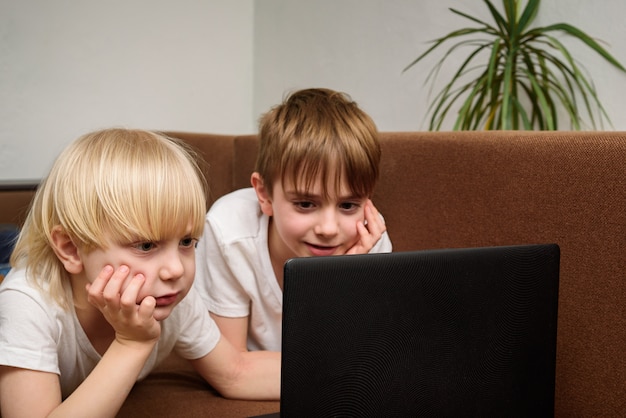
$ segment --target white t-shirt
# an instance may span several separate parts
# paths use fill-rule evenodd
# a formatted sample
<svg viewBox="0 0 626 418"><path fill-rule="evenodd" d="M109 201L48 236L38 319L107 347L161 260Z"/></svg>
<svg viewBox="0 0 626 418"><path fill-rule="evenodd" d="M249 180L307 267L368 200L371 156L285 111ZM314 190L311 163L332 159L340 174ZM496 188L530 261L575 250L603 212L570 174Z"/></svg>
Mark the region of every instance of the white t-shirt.
<svg viewBox="0 0 626 418"><path fill-rule="evenodd" d="M86 336L73 309L66 311L50 299L44 296L38 288L31 285L26 279L24 270L12 270L0 285L0 365L10 366L59 374L63 398L69 396L94 368L101 358ZM187 295L173 310L169 317L161 321L161 336L139 375L140 381L174 350L185 359L197 359L209 353L219 341L220 333L217 326L207 313L206 308L196 291L192 288Z"/></svg>
<svg viewBox="0 0 626 418"><path fill-rule="evenodd" d="M254 188L245 188L233 192L222 197L215 202L207 214L205 222L205 232L196 249L196 277L194 283L209 310L217 315L227 317L242 317L249 316L248 339L248 350L281 351L282 309L282 292L279 286L271 264L268 245L269 216L262 214ZM369 253L391 252L392 246L386 231Z"/></svg>

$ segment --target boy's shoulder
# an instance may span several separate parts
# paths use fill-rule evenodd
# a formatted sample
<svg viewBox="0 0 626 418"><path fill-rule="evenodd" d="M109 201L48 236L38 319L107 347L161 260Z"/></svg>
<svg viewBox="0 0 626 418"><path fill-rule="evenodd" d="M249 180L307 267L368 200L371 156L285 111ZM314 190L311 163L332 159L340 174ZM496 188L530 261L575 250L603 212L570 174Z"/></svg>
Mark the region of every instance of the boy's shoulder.
<svg viewBox="0 0 626 418"><path fill-rule="evenodd" d="M229 242L258 236L263 226L267 223L262 212L254 189L251 187L237 190L221 197L212 205L207 214L207 221L214 233L218 233L222 235L222 239Z"/></svg>
<svg viewBox="0 0 626 418"><path fill-rule="evenodd" d="M10 270L0 285L0 297L6 297L11 298L18 294L24 295L28 298L33 300L40 304L45 305L47 300L44 296L44 292L47 290L48 284L47 282L43 282L40 288L32 284L26 277L26 270L21 268L16 270L15 268Z"/></svg>
<svg viewBox="0 0 626 418"><path fill-rule="evenodd" d="M73 328L73 310L65 310L47 295L48 283L43 281L40 287L30 282L27 278L25 269L15 269L10 271L0 286L0 320L0 327L7 326L13 331L21 333L29 332L33 335L42 335L36 333L47 332L60 337L59 330ZM1 321L6 319L8 322Z"/></svg>

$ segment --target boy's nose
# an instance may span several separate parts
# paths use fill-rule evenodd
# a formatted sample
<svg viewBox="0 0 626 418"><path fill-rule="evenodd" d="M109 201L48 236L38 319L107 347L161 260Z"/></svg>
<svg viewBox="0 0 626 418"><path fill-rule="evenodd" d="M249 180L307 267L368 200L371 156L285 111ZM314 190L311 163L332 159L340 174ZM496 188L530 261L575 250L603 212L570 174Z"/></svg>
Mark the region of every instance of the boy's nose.
<svg viewBox="0 0 626 418"><path fill-rule="evenodd" d="M331 236L336 235L339 229L338 222L338 218L334 210L330 209L321 212L314 230L317 235L326 236Z"/></svg>
<svg viewBox="0 0 626 418"><path fill-rule="evenodd" d="M164 256L161 267L160 272L160 278L163 280L174 280L178 279L183 275L184 271L184 267L180 256L177 251L168 251Z"/></svg>

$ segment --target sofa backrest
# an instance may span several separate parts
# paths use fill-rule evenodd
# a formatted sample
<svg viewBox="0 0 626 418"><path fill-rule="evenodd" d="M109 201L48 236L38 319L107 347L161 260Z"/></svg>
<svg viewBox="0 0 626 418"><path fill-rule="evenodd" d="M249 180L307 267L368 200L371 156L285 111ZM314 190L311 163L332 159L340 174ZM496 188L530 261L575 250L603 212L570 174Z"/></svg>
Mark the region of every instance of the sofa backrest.
<svg viewBox="0 0 626 418"><path fill-rule="evenodd" d="M165 132L164 134L174 138L181 139L190 146L199 154L201 166L208 183L209 189L209 196L207 196L207 206L210 206L217 198L235 189L232 181L234 169L234 159L233 155L234 151L233 143L235 136L229 135L210 134L186 132Z"/></svg>
<svg viewBox="0 0 626 418"><path fill-rule="evenodd" d="M0 184L0 224L18 225L22 225L26 217L30 203L31 202L35 192L35 183L31 186L25 186L19 185L17 188L13 183L7 182L10 185L4 186Z"/></svg>

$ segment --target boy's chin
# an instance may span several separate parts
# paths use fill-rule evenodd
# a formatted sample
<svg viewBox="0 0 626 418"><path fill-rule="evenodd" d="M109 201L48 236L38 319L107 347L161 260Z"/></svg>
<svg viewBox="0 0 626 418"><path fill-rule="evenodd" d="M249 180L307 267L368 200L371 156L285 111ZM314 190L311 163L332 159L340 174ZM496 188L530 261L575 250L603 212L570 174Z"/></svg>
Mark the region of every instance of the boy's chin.
<svg viewBox="0 0 626 418"><path fill-rule="evenodd" d="M165 307L157 307L153 315L154 319L160 322L170 316L171 312L172 312L173 306L169 306Z"/></svg>
<svg viewBox="0 0 626 418"><path fill-rule="evenodd" d="M153 316L157 321L161 321L165 319L170 316L173 310L178 304L178 300L170 304L164 305L158 305L156 306L154 311Z"/></svg>

